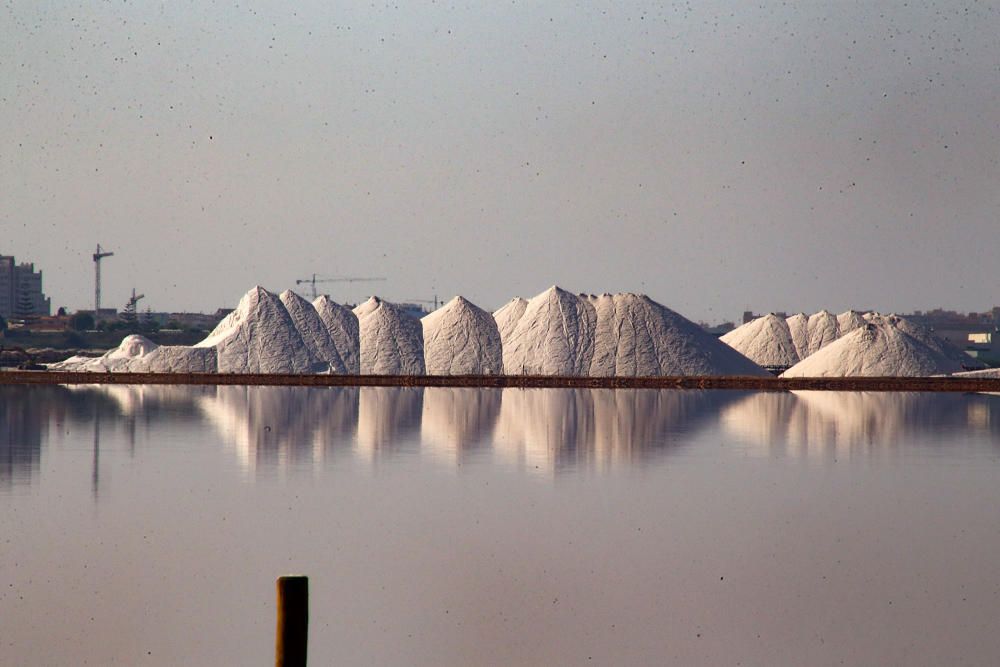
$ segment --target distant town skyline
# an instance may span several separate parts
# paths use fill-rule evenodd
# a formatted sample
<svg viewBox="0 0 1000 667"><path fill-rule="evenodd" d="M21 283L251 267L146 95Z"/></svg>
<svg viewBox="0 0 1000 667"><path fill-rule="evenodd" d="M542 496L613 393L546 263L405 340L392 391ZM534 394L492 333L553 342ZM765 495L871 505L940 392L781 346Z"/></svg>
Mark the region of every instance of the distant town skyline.
<svg viewBox="0 0 1000 667"><path fill-rule="evenodd" d="M1000 22L996 5L893 2L847 7L837 3L632 3L400 7L308 2L195 3L47 4L15 0L0 10L0 251L40 268L53 309L93 307L93 250L98 243L116 253L104 264L103 306L122 308L135 286L154 310L210 312L234 304L255 283L278 292L311 275L387 277L387 282L324 290L347 302L375 293L396 301L464 296L485 308L497 308L515 295L531 297L554 283L574 292L641 291L695 321L737 321L742 312L844 310L853 306L900 312L940 308L985 312L1000 301L995 267L1000 216Z"/></svg>

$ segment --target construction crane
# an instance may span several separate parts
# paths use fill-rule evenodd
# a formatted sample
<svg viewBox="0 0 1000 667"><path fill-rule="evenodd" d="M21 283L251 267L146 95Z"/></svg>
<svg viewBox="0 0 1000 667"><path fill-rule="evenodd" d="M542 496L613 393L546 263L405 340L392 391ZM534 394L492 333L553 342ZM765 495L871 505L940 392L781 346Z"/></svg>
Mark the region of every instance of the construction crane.
<svg viewBox="0 0 1000 667"><path fill-rule="evenodd" d="M345 282L377 282L387 280L383 277L337 277L327 278L319 277L315 274L312 274L311 278L301 279L296 279L296 285L305 284L310 284L312 297L315 300L318 296L316 288L316 283Z"/></svg>
<svg viewBox="0 0 1000 667"><path fill-rule="evenodd" d="M95 310L94 315L96 323L99 317L101 297L101 259L115 255L109 251L104 251L98 243L95 252L92 257L95 264Z"/></svg>
<svg viewBox="0 0 1000 667"><path fill-rule="evenodd" d="M122 319L130 323L134 323L137 318L137 307L138 301L144 298L145 294L136 294L135 288L133 288L131 296L126 305L122 314Z"/></svg>

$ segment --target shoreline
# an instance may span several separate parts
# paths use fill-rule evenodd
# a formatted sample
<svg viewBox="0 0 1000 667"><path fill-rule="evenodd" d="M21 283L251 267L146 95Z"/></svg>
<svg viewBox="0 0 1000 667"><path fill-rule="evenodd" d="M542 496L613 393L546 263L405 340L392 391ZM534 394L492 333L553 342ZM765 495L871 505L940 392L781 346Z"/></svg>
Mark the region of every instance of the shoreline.
<svg viewBox="0 0 1000 667"><path fill-rule="evenodd" d="M803 378L719 376L638 377L514 376L451 376L242 374L192 373L109 373L7 370L0 372L0 385L105 384L303 386L328 387L455 387L478 388L579 388L632 389L716 389L768 391L815 390L832 391L979 392L1000 392L1000 378L928 377L849 377Z"/></svg>

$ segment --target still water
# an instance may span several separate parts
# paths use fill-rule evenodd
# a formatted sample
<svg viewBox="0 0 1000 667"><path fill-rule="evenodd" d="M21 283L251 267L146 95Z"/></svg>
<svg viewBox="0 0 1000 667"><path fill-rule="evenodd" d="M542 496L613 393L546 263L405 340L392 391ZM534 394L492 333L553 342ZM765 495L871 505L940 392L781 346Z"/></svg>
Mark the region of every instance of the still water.
<svg viewBox="0 0 1000 667"><path fill-rule="evenodd" d="M273 665L274 577L299 572L311 576L311 665L647 665L889 665L1000 664L1000 397L956 394L760 393L714 391L207 387L0 387L0 665Z"/></svg>

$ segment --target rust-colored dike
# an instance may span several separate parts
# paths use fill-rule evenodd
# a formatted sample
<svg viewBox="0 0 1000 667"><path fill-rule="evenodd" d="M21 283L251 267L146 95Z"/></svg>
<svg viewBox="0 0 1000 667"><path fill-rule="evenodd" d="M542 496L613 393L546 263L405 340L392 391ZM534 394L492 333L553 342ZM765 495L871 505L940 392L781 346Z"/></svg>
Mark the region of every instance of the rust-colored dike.
<svg viewBox="0 0 1000 667"><path fill-rule="evenodd" d="M953 377L907 378L889 377L805 378L711 376L649 377L495 376L424 376L346 375L242 374L140 373L95 373L48 371L0 371L0 385L52 384L147 384L192 385L326 386L553 388L661 388L684 389L727 389L773 391L798 390L856 391L965 392L1000 392L1000 378L957 378Z"/></svg>

